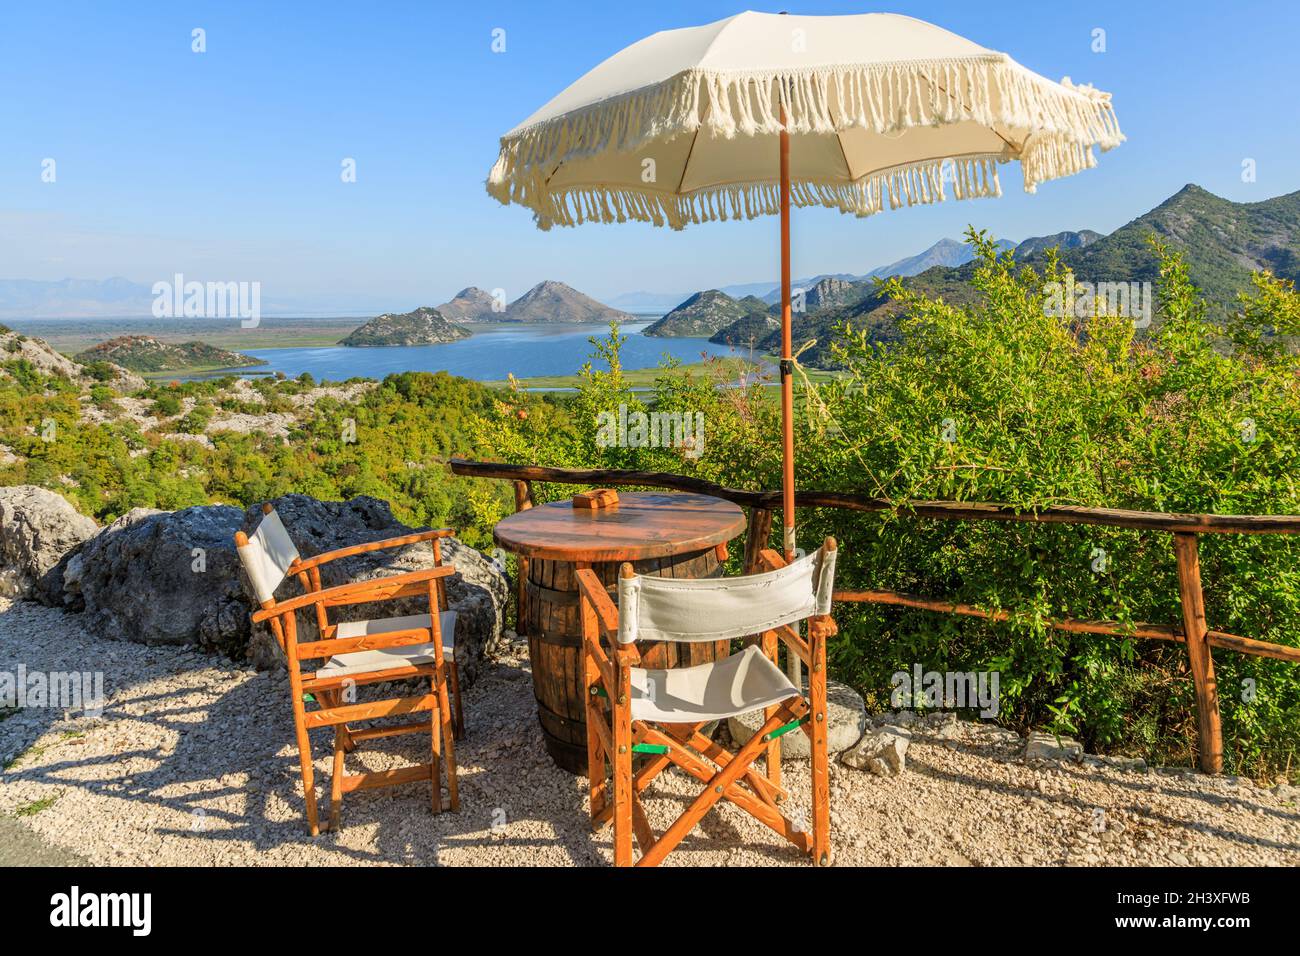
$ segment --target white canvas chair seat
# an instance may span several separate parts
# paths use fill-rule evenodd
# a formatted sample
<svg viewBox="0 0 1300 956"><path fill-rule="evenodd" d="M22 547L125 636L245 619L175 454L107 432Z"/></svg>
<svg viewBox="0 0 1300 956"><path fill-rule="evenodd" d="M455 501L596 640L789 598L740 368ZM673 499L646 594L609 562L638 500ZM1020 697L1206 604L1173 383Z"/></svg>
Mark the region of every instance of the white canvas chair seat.
<svg viewBox="0 0 1300 956"><path fill-rule="evenodd" d="M631 719L669 723L689 723L729 718L800 696L800 692L782 672L754 645L723 660L685 668L659 669L631 668Z"/></svg>
<svg viewBox="0 0 1300 956"><path fill-rule="evenodd" d="M316 673L333 677L372 672L409 665L416 666L436 663L435 649L432 642L356 652L333 656ZM358 637L411 629L432 627L431 615L427 613L381 619L339 623L335 637L339 639ZM456 611L445 611L440 614L440 623L444 653L454 653L454 635L456 620Z"/></svg>

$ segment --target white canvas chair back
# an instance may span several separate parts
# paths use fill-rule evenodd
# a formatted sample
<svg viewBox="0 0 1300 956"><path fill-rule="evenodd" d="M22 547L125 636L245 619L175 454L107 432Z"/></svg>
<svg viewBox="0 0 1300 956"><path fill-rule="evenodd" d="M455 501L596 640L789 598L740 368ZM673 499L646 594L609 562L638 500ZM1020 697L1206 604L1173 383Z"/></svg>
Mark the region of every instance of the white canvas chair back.
<svg viewBox="0 0 1300 956"><path fill-rule="evenodd" d="M778 570L741 577L713 579L674 579L644 576L619 578L619 641L623 644L641 640L662 641L714 641L753 635L815 615L830 614L836 551L823 548Z"/></svg>
<svg viewBox="0 0 1300 956"><path fill-rule="evenodd" d="M283 582L291 565L300 555L278 515L273 509L265 513L257 529L248 539L248 543L237 547L240 558L253 586L258 599L263 603L272 600L276 588Z"/></svg>

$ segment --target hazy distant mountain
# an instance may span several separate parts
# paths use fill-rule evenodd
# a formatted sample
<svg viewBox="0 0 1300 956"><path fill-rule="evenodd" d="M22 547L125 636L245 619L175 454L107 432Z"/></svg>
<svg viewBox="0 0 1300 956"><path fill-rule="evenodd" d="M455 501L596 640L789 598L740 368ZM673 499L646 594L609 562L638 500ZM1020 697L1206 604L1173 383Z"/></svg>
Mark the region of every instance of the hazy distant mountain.
<svg viewBox="0 0 1300 956"><path fill-rule="evenodd" d="M688 297L688 293L661 293L639 291L621 294L609 300L609 306L631 313L664 314Z"/></svg>
<svg viewBox="0 0 1300 956"><path fill-rule="evenodd" d="M876 277L903 276L915 275L935 266L958 266L970 261L973 252L962 240L942 239L920 253L877 268L860 275L846 273L822 274L792 280L792 288L808 291L828 279L849 283L859 283ZM634 292L621 295L612 300L612 304L622 309L644 312L669 311L690 296L684 293L668 293ZM780 282L766 281L719 286L716 290L738 300L747 296L755 296L771 306L780 301ZM1001 239L997 244L1004 249L1014 248L1017 244ZM1086 233L1093 238L1098 234Z"/></svg>
<svg viewBox="0 0 1300 956"><path fill-rule="evenodd" d="M175 344L163 342L150 336L128 335L114 338L91 347L75 356L76 361L88 364L99 361L107 361L134 372L152 372L202 368L236 368L268 364L265 360L220 348L198 341L193 341Z"/></svg>
<svg viewBox="0 0 1300 956"><path fill-rule="evenodd" d="M50 281L19 279L0 279L0 316L41 318L146 315L151 313L153 298L151 287L119 277L101 280L69 279Z"/></svg>
<svg viewBox="0 0 1300 956"><path fill-rule="evenodd" d="M127 318L152 317L155 298L151 283L138 283L120 277L105 279L70 279L54 280L0 279L0 319ZM262 316L323 316L372 314L383 307L384 296L315 293L291 298L270 297L263 288L260 303ZM172 283L174 276L168 275L158 278Z"/></svg>
<svg viewBox="0 0 1300 956"><path fill-rule="evenodd" d="M441 344L468 337L472 334L466 329L451 323L435 308L421 307L411 312L403 314L385 314L372 319L340 341L340 345L352 347L405 346L418 345Z"/></svg>
<svg viewBox="0 0 1300 956"><path fill-rule="evenodd" d="M502 321L528 323L606 323L613 320L621 322L632 321L632 316L624 312L611 308L560 282L548 280L538 284L508 306L498 318Z"/></svg>
<svg viewBox="0 0 1300 956"><path fill-rule="evenodd" d="M948 267L956 267L971 261L973 254L972 248L964 241L945 238L940 240L927 249L920 253L877 268L868 273L864 278L886 278L894 276L906 277L917 275L937 266ZM997 244L1002 249L1014 249L1016 244L1006 240L999 240Z"/></svg>
<svg viewBox="0 0 1300 956"><path fill-rule="evenodd" d="M767 306L761 300L751 297L738 301L720 290L713 289L699 292L691 296L659 320L644 330L644 335L656 337L707 337L749 315L765 313Z"/></svg>
<svg viewBox="0 0 1300 956"><path fill-rule="evenodd" d="M436 307L439 312L449 321L455 323L469 323L479 321L502 321L503 312L494 311L497 300L483 290L472 286L462 290L448 302Z"/></svg>

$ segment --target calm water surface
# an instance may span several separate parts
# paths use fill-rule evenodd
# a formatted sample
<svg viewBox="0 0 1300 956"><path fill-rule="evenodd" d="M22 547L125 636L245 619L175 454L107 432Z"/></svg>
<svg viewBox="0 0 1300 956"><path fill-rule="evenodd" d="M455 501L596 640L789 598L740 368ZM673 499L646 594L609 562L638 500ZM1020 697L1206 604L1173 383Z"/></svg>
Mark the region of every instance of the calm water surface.
<svg viewBox="0 0 1300 956"><path fill-rule="evenodd" d="M354 377L380 378L403 371L444 371L477 381L504 380L510 372L520 378L575 374L593 350L588 338L608 334L606 325L541 326L476 328L471 338L440 345L371 348L311 347L243 350L270 363L248 371L257 374L280 372L291 378L308 371L315 379L342 380ZM712 344L701 338L650 338L640 334L649 322L624 325L621 330L627 337L622 353L624 368L630 370L657 366L669 355L687 364L700 361L702 355L725 356L736 354L730 347Z"/></svg>

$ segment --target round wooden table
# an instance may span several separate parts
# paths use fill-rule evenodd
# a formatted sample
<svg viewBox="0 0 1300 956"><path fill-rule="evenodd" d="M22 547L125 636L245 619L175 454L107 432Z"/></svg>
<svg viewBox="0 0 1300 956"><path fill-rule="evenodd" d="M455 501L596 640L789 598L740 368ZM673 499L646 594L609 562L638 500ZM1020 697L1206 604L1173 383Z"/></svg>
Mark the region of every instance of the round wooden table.
<svg viewBox="0 0 1300 956"><path fill-rule="evenodd" d="M549 754L558 766L577 774L586 774L585 688L581 655L581 633L575 570L589 566L615 596L620 564L630 561L639 574L686 578L719 576L726 543L743 533L746 519L740 506L708 495L672 492L634 492L620 494L616 507L592 510L575 508L568 499L519 511L496 524L493 538L499 546L521 556L520 575L527 579L519 619L528 639L539 719ZM705 643L638 643L646 667L664 668L705 663L728 656L728 641Z"/></svg>

